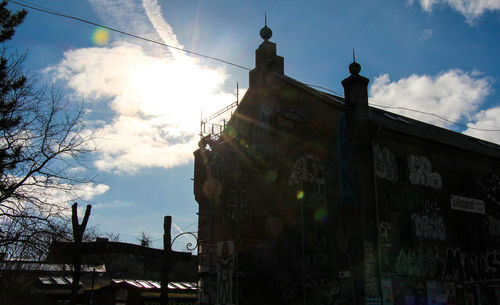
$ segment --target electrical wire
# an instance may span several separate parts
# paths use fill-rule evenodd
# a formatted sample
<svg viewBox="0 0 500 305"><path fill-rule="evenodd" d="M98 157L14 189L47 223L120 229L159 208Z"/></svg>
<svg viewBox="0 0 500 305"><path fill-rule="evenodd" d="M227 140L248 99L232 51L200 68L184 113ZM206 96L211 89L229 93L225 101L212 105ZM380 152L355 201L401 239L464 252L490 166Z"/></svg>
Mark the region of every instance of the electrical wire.
<svg viewBox="0 0 500 305"><path fill-rule="evenodd" d="M180 51L197 56L217 61L233 66L246 70L251 70L250 68L240 65L215 57L196 52L173 46L151 39L147 38L120 30L104 25L81 18L69 15L52 10L43 8L38 6L31 5L20 2L21 1L8 0L8 2L24 7L50 14L86 23L91 25L98 26L105 29L138 39Z"/></svg>
<svg viewBox="0 0 500 305"><path fill-rule="evenodd" d="M370 105L378 107L406 110L408 111L415 112L432 116L434 116L455 125L470 129L482 131L495 132L500 132L500 129L487 129L474 127L470 127L461 123L454 121L442 116L436 114L418 110L413 109L405 107L395 106L384 105L374 104L370 104Z"/></svg>

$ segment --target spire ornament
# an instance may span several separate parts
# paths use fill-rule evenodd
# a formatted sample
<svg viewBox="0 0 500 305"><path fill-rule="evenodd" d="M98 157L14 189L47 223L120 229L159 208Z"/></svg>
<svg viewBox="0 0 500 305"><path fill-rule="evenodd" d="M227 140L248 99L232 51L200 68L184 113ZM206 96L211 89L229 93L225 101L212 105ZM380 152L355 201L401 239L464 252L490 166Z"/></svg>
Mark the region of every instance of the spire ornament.
<svg viewBox="0 0 500 305"><path fill-rule="evenodd" d="M268 41L272 36L272 30L268 27L267 26L267 15L265 12L265 25L260 31L260 35L263 40L264 38L264 41Z"/></svg>
<svg viewBox="0 0 500 305"><path fill-rule="evenodd" d="M359 75L360 71L361 71L361 67L355 60L355 51L353 47L353 61L349 66L349 72L352 74Z"/></svg>

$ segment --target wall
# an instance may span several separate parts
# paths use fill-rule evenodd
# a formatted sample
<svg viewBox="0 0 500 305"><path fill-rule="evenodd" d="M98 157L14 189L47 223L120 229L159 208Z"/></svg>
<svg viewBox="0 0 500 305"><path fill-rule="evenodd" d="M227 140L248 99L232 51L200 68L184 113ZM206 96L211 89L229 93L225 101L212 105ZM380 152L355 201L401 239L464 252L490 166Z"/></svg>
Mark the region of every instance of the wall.
<svg viewBox="0 0 500 305"><path fill-rule="evenodd" d="M352 262L349 253L339 248L336 241L341 237L338 231L338 210L343 207L348 210L356 204L351 183L347 179L339 192L339 182L350 175L351 167L345 136L346 130L338 107L282 80L275 80L266 90L250 89L246 94L223 136L211 145L200 145L201 149L195 152L195 192L199 207L200 266L202 270L200 300L205 304L251 304L292 304L307 299L309 304L334 304L351 301L353 292L351 278L347 276L339 277L340 271L350 271ZM224 243L229 245L225 255L220 249Z"/></svg>
<svg viewBox="0 0 500 305"><path fill-rule="evenodd" d="M382 131L374 138L372 145L377 195L378 250L380 255L381 286L384 304L500 304L500 250L499 246L500 194L500 160L490 157L464 151L453 147Z"/></svg>

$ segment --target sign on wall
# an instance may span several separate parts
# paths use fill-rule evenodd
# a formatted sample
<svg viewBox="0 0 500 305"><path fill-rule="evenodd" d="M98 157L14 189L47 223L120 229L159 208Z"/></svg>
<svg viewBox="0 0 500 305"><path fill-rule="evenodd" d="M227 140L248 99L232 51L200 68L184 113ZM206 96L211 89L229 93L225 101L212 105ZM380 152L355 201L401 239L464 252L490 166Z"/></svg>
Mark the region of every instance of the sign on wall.
<svg viewBox="0 0 500 305"><path fill-rule="evenodd" d="M478 199L464 197L456 195L450 195L451 205L451 209L453 209L468 212L481 214L485 214L485 206L483 201Z"/></svg>

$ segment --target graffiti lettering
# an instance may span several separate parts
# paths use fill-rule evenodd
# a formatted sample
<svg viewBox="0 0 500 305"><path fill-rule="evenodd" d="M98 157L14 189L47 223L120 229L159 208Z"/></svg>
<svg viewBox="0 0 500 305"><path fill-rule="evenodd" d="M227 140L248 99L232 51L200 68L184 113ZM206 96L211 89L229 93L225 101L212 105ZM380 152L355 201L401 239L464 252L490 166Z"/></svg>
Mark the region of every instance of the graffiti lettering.
<svg viewBox="0 0 500 305"><path fill-rule="evenodd" d="M325 184L324 169L322 164L320 160L316 157L312 155L305 155L296 160L294 166L294 170L291 175L289 182L289 185L293 185L303 183L311 183L316 184L322 186Z"/></svg>
<svg viewBox="0 0 500 305"><path fill-rule="evenodd" d="M444 240L446 236L446 231L443 218L439 216L429 215L425 215L413 214L411 217L414 227L415 234L417 238L427 240Z"/></svg>
<svg viewBox="0 0 500 305"><path fill-rule="evenodd" d="M364 263L365 275L364 288L366 296L374 297L379 294L379 282L376 273L377 266L376 264L377 260L376 249L372 242L364 241Z"/></svg>
<svg viewBox="0 0 500 305"><path fill-rule="evenodd" d="M442 276L443 280L462 281L481 281L487 279L497 279L500 275L500 253L496 253L496 250L489 251L483 255L479 255L475 253L464 253L458 249L454 249L448 248Z"/></svg>
<svg viewBox="0 0 500 305"><path fill-rule="evenodd" d="M398 171L396 162L395 157L392 151L387 147L382 148L376 143L374 143L373 148L373 155L375 171L376 175L380 178L385 179L392 182L398 182Z"/></svg>
<svg viewBox="0 0 500 305"><path fill-rule="evenodd" d="M408 156L409 180L411 184L417 185L421 185L437 189L441 188L442 184L442 180L440 174L436 172L432 172L432 165L430 161L424 156L417 156L412 155Z"/></svg>
<svg viewBox="0 0 500 305"><path fill-rule="evenodd" d="M324 278L319 279L311 279L307 280L303 283L300 281L296 282L292 282L286 283L281 285L283 300L284 298L285 303L294 302L292 301L296 300L301 297L304 290L305 290L307 294L308 291L315 293L313 294L317 296L313 303L322 304L334 304L335 296L338 296L340 293L340 288L337 281L332 279Z"/></svg>
<svg viewBox="0 0 500 305"><path fill-rule="evenodd" d="M500 236L500 220L493 216L490 216L490 214L487 218L488 227L488 231L490 235L491 236L496 237Z"/></svg>
<svg viewBox="0 0 500 305"><path fill-rule="evenodd" d="M490 199L495 202L495 203L500 205L500 177L493 173L489 175L488 175L482 179L479 183L483 190L485 195Z"/></svg>
<svg viewBox="0 0 500 305"><path fill-rule="evenodd" d="M438 269L438 265L439 263L437 254L436 256L431 248L417 253L414 249L410 249L407 251L401 250L398 256L395 266L395 270L398 275L402 276L406 276L411 278L426 279L433 279L435 276Z"/></svg>
<svg viewBox="0 0 500 305"><path fill-rule="evenodd" d="M439 214L440 210L436 202L425 202L423 211L420 213L415 213L411 215L411 219L415 236L419 239L426 240L444 240L446 237L446 230L443 218Z"/></svg>
<svg viewBox="0 0 500 305"><path fill-rule="evenodd" d="M389 223L383 222L379 224L379 228L378 229L380 238L380 242L384 244L385 245L389 244L390 246L390 239L389 241L388 231L391 230L391 226Z"/></svg>
<svg viewBox="0 0 500 305"><path fill-rule="evenodd" d="M390 241L389 234L389 232L392 228L390 224L386 222L383 222L379 224L378 233L379 231L379 239L380 255L381 253L380 260L381 264L384 269L390 265L389 260L389 251L392 245Z"/></svg>

